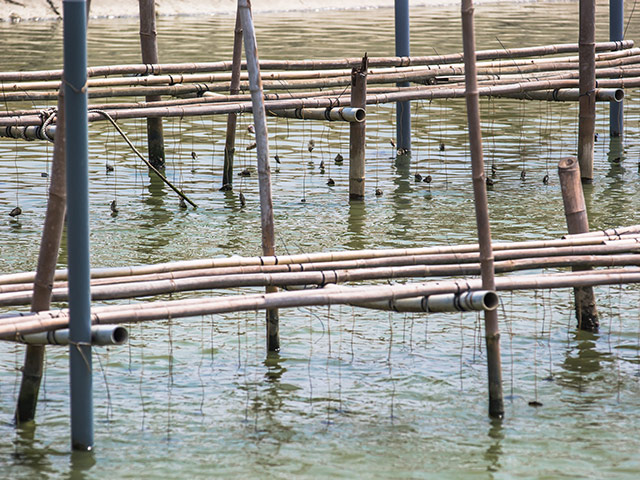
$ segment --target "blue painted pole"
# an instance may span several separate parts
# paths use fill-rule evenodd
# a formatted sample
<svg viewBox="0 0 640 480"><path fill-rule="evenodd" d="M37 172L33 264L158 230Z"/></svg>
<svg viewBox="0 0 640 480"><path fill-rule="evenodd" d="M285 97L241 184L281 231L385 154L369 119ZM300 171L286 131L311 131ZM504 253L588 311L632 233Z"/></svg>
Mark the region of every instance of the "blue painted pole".
<svg viewBox="0 0 640 480"><path fill-rule="evenodd" d="M624 0L610 0L610 41L619 41L623 40L624 34ZM619 102L610 102L610 137L617 137L622 136L624 128L623 121L623 101Z"/></svg>
<svg viewBox="0 0 640 480"><path fill-rule="evenodd" d="M71 437L72 449L86 451L93 448L93 419L90 294L89 229L88 145L88 98L86 85L87 79L86 0L63 0L64 45L65 124L66 136L67 208L69 300L70 319L69 324L69 333Z"/></svg>
<svg viewBox="0 0 640 480"><path fill-rule="evenodd" d="M395 0L395 34L396 56L404 56L408 57L410 53L409 5L409 0ZM411 112L410 101L396 102L396 134L397 148L409 152L411 149ZM409 81L396 84L400 87L409 86Z"/></svg>

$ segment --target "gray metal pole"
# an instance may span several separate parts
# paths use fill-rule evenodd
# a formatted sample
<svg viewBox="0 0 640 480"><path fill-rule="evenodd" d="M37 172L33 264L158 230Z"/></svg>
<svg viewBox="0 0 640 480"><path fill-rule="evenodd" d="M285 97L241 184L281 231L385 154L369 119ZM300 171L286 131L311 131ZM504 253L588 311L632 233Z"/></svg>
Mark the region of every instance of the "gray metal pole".
<svg viewBox="0 0 640 480"><path fill-rule="evenodd" d="M395 34L396 56L404 56L408 57L410 53L409 5L409 0L395 0ZM396 102L396 134L397 148L407 152L411 151L411 110L410 101ZM409 86L409 81L396 84L400 87Z"/></svg>
<svg viewBox="0 0 640 480"><path fill-rule="evenodd" d="M91 450L93 445L92 359L91 353L89 233L88 142L88 98L86 85L87 79L86 0L63 0L64 35L64 66L66 147L68 211L67 216L70 325L70 345L69 349L70 369L71 444L74 450Z"/></svg>
<svg viewBox="0 0 640 480"><path fill-rule="evenodd" d="M623 40L624 34L624 30L623 26L624 22L624 0L610 0L610 41L619 41ZM610 136L615 137L622 136L624 130L623 119L623 102L610 102Z"/></svg>

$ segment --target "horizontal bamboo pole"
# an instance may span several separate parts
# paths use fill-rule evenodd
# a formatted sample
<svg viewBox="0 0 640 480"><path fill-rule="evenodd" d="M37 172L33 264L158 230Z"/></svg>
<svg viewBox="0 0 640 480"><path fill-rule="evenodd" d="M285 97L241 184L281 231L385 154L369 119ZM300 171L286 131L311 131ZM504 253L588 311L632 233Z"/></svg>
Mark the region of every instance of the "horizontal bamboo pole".
<svg viewBox="0 0 640 480"><path fill-rule="evenodd" d="M364 108L344 107L339 108L311 109L303 108L284 110L268 111L269 115L279 117L320 120L333 121L343 121L353 123L360 123L365 120L366 114Z"/></svg>
<svg viewBox="0 0 640 480"><path fill-rule="evenodd" d="M88 77L119 75L151 75L227 71L231 71L232 61L220 61L222 62L158 64L153 65L143 64L118 65L89 67L86 72ZM476 51L476 60L484 60L506 58L519 58L533 56L556 55L566 53L574 53L578 51L578 44L573 43L506 49ZM307 70L343 68L350 69L360 64L361 58L354 57L341 59L284 61L276 60L260 60L260 70ZM370 67L398 67L416 65L430 65L446 63L463 63L463 53L456 54L403 57L373 57L369 59ZM0 72L0 82L18 82L42 80L61 80L62 69L27 72ZM633 40L625 40L620 42L599 42L595 44L596 52L615 51L633 48ZM246 61L241 67L246 70Z"/></svg>
<svg viewBox="0 0 640 480"><path fill-rule="evenodd" d="M89 98L161 95L177 96L192 93L201 94L205 92L229 92L229 81L217 83L207 82L147 86L143 85L126 87L94 87L89 89ZM370 75L370 84L391 84L399 82L413 82L426 83L438 78L464 74L464 67L439 66L427 69L389 74ZM287 90L349 86L350 76L340 76L312 79L263 81L264 90ZM478 74L498 78L503 75L516 74L521 76L530 72L574 71L578 77L577 63L556 63L544 65L532 64L519 66L478 69ZM16 84L13 88L0 90L1 97L6 101L41 101L57 98L57 91L52 83L49 90L29 90ZM631 62L640 62L640 55L623 59L600 62L596 74L598 78L610 76L640 76L640 68L622 65ZM247 91L250 85L246 81L240 83L240 90Z"/></svg>
<svg viewBox="0 0 640 480"><path fill-rule="evenodd" d="M222 74L180 74L138 77L94 78L87 81L91 97L106 95L117 90L106 87L125 87L122 94L112 93L115 96L143 94L138 92L154 92L158 90L145 90L141 87L167 86L206 85L209 91L228 91L231 78L230 72ZM318 88L348 85L350 70L340 70L289 72L266 72L261 75L266 89L293 89L309 87ZM464 64L442 64L425 67L413 67L386 69L370 69L368 73L372 83L396 83L400 81L413 81L422 82L438 77L456 75L464 75ZM527 60L482 63L478 64L478 74L498 76L513 74L521 75L526 73L550 71L577 70L578 66L577 59ZM60 81L39 81L41 82L0 83L0 92L3 98L12 99L10 93L19 92L28 98L32 92L60 89ZM596 60L596 68L607 68L640 63L640 49L633 49L637 54L620 58ZM240 84L240 88L245 91L248 87L247 74L243 73L241 79L245 82Z"/></svg>
<svg viewBox="0 0 640 480"><path fill-rule="evenodd" d="M105 110L115 120L150 117L181 117L250 112L252 107L249 102L229 104L196 105L177 107L154 107L130 109ZM421 89L403 89L386 93L367 95L367 104L378 104L409 100L429 100L447 98L460 98L464 96L464 86L453 88ZM571 79L559 80L550 79L503 85L487 86L480 86L478 90L481 96L500 96L511 93L518 93L539 90L545 90L561 88L575 88L578 84L578 79ZM348 98L321 98L291 99L265 102L265 107L271 111L301 108L324 108L331 107L335 108L349 106L350 102ZM30 115L14 117L0 117L0 127L11 126L41 125L42 121L40 116ZM598 81L599 86L618 88L623 83L627 86L640 86L640 77L630 79L617 79ZM99 114L89 113L89 121L97 121L103 119Z"/></svg>
<svg viewBox="0 0 640 480"><path fill-rule="evenodd" d="M338 270L371 269L386 267L401 267L417 265L429 266L427 270L406 270L407 276L423 276L475 274L477 270L467 265L477 263L478 253L439 254L414 255L317 262L267 265L233 266L170 271L163 273L150 273L94 278L90 281L92 287L107 285L219 276L240 276L264 273L268 274ZM501 261L502 272L531 268L556 267L591 264L597 266L633 265L638 255L624 255L628 252L638 251L638 244L635 239L627 242L614 241L606 245L591 245L534 249L512 249L502 250L497 253L497 259ZM33 286L32 282L0 284L0 294L20 292L30 292ZM68 284L63 281L56 281L52 287L58 292L65 292ZM444 264L444 268L435 268Z"/></svg>
<svg viewBox="0 0 640 480"><path fill-rule="evenodd" d="M562 237L564 239L582 239L590 237L607 237L608 240L615 240L623 238L627 236L640 233L640 225L631 225L633 226L620 227L583 233L575 234L567 234Z"/></svg>
<svg viewBox="0 0 640 480"><path fill-rule="evenodd" d="M578 101L580 96L578 88L566 89L542 90L520 93L511 93L502 95L502 97L532 100L553 101ZM624 98L624 90L617 88L611 89L597 88L594 92L596 101L601 102L611 102L620 103Z"/></svg>
<svg viewBox="0 0 640 480"><path fill-rule="evenodd" d="M338 286L327 289L310 289L288 292L203 298L131 305L121 305L93 308L91 316L92 324L116 324L190 317L242 311L254 311L264 309L349 304L395 298L399 299L449 293L454 293L481 289L480 279L473 279L394 285L351 287ZM566 288L579 286L620 285L640 282L640 269L628 269L624 272L600 272L596 271L543 275L527 275L496 278L496 291ZM64 328L68 326L68 310L55 310L36 313L27 313L0 318L0 339L14 340L25 334Z"/></svg>
<svg viewBox="0 0 640 480"><path fill-rule="evenodd" d="M371 280L457 275L476 275L481 272L476 254L461 259L459 263L437 263L441 258L433 259L433 263L427 263L429 259L419 260L425 263L400 266L366 267L355 269L344 269L334 266L313 271L244 273L238 274L201 275L177 278L136 281L135 277L124 278L120 281L98 285L92 283L91 296L93 301L131 298L179 292L243 287L270 286L284 287L306 285L320 285ZM555 256L545 256L541 251L529 250L539 255L522 258L523 250L510 252L506 251L496 253L495 272L501 273L530 269L569 267L605 267L640 266L640 255L566 255L557 251ZM0 306L30 305L32 297L31 289L9 291L16 287L24 287L29 284L20 284L4 287L7 291L0 293ZM65 285L52 289L52 302L68 301L68 291ZM513 257L503 261L502 257ZM634 250L640 251L639 244ZM582 247L567 247L571 249Z"/></svg>
<svg viewBox="0 0 640 480"><path fill-rule="evenodd" d="M352 250L333 252L318 252L292 255L244 257L236 256L162 263L149 265L95 268L91 270L91 278L96 279L184 271L189 270L231 267L244 267L266 265L280 265L307 264L317 262L334 262L352 260L381 259L393 257L407 257L424 255L460 254L478 252L477 244L456 245L393 249L378 249ZM493 242L494 251L537 249L554 249L564 247L595 246L604 244L604 238L593 237L511 242ZM20 283L34 283L35 271L0 275L0 285ZM67 269L60 269L55 272L54 281L67 280ZM635 243L635 237L623 240ZM640 229L640 226L622 227L629 229L636 228Z"/></svg>
<svg viewBox="0 0 640 480"><path fill-rule="evenodd" d="M171 74L139 76L123 76L107 78L89 78L88 88L123 86L176 85L190 83L231 82L231 73L201 73L197 74L180 72ZM512 70L514 74L529 71L558 70L564 68L570 69L577 68L578 56L523 59L510 58L505 60L479 62L477 66L478 70L496 70L502 75ZM285 71L261 71L261 77L264 81L314 79L332 77L349 76L351 69L315 70ZM422 72L431 72L433 76L445 74L450 68L452 73L462 71L464 63L440 64L433 66L422 66L370 68L368 74L373 76L380 75ZM640 63L640 48L632 48L620 51L596 54L596 64L612 66L634 63ZM26 81L0 84L0 92L60 89L60 80L43 80L41 81ZM242 72L240 80L248 80L247 72Z"/></svg>

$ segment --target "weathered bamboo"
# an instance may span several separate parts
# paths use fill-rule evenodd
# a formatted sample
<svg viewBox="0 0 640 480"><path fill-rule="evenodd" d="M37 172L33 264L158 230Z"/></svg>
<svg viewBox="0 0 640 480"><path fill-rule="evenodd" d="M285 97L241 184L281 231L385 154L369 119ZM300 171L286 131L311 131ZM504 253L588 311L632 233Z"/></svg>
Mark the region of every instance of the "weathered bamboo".
<svg viewBox="0 0 640 480"><path fill-rule="evenodd" d="M480 258L476 251L467 253L453 253L399 256L333 261L301 263L257 264L246 266L234 266L180 270L158 273L152 273L93 278L91 286L155 281L159 280L208 277L212 276L243 275L262 273L269 273L361 269L423 265L430 266L427 270L408 271L410 275L439 275L476 274L475 270L438 269L433 267L444 265L465 268L469 264L476 264ZM615 262L630 262L622 264L634 265L634 258L640 259L640 245L636 238L629 241L612 241L604 245L593 245L522 249L497 250L494 254L495 260L502 262L500 272L513 269L567 266L579 264L591 263L595 266L612 266L621 264ZM0 286L0 304L15 297L6 297L2 294L31 291L33 283L12 283ZM59 281L53 284L57 294L67 287L67 282ZM239 285L229 283L228 287ZM23 301L28 303L28 298L24 297ZM517 263L521 259L525 263ZM56 299L65 300L61 296ZM158 291L154 293L169 293Z"/></svg>
<svg viewBox="0 0 640 480"><path fill-rule="evenodd" d="M311 109L300 108L289 110L283 110L269 111L268 113L273 116L290 118L335 121L341 121L353 123L364 122L366 115L365 108L345 107L339 108Z"/></svg>
<svg viewBox="0 0 640 480"><path fill-rule="evenodd" d="M510 93L501 96L508 98L513 98L533 100L554 101L580 101L580 96L579 89L556 89L552 90L541 90L522 93ZM620 89L610 89L596 88L593 92L594 98L596 102L621 102L624 97L624 90Z"/></svg>
<svg viewBox="0 0 640 480"><path fill-rule="evenodd" d="M483 289L491 291L495 290L494 268L494 260L492 248L483 154L479 106L479 98L477 81L474 22L474 9L472 0L462 0L462 22L465 65L467 116L469 128L469 139L472 167L474 198L479 245L482 285ZM504 413L500 351L500 337L497 310L486 310L485 315L485 334L487 353L489 393L489 416L496 418L502 418Z"/></svg>
<svg viewBox="0 0 640 480"><path fill-rule="evenodd" d="M233 73L202 74L177 73L164 75L112 77L108 78L96 78L88 80L88 86L93 89L105 87L130 86L151 86L229 82L233 80ZM479 74L503 77L510 74L520 75L524 73L569 70L578 69L578 57L556 57L537 59L511 59L502 61L484 62L477 63L477 70ZM418 66L369 69L370 83L387 82L395 79L400 80L424 81L434 77L463 75L463 64L440 64L433 66ZM333 77L346 77L340 83L349 83L350 70L340 69L338 70L323 70L272 72L261 72L261 79L266 80L276 80L281 81L311 79L321 79ZM635 48L624 51L595 55L597 69L640 63L640 48ZM37 82L0 83L0 92L8 93L18 91L22 92L59 89L60 81L41 81ZM239 72L239 81L248 79L246 72ZM385 75L395 75L386 79Z"/></svg>
<svg viewBox="0 0 640 480"><path fill-rule="evenodd" d="M334 252L320 252L291 255L252 257L237 257L202 259L146 265L99 268L93 269L91 274L94 279L202 269L245 266L307 264L314 262L333 262L351 260L359 261L367 259L382 259L394 257L412 257L408 262L416 261L413 257L421 255L457 254L455 262L460 262L460 254L478 252L478 244L456 245L407 248L354 250ZM509 250L530 250L547 248L549 252L539 256L548 256L562 248L603 245L607 239L595 236L565 239L493 243L494 257L501 254L497 252ZM34 281L35 272L25 272L0 275L0 285L30 282ZM595 250L581 251L577 249L562 250L562 255L587 254L601 254L620 253L627 250L610 250L620 243L616 241L605 246L605 250ZM55 281L67 280L67 269L60 269L55 272ZM522 252L520 259L536 255ZM635 243L635 237L631 237L629 241ZM640 229L640 226L626 227Z"/></svg>
<svg viewBox="0 0 640 480"><path fill-rule="evenodd" d="M580 174L583 182L591 182L593 178L593 165L595 122L595 97L592 93L596 87L595 58L595 0L580 0L579 5L580 29L579 33L580 85L578 148L578 159L580 167Z"/></svg>
<svg viewBox="0 0 640 480"><path fill-rule="evenodd" d="M235 142L237 118L237 112L228 114L227 120L223 170L222 186L221 190L231 190L233 181L233 163L235 151ZM240 90L241 67L242 53L242 40L243 34L239 10L236 13L236 19L234 31L234 35L232 69L230 89L230 95L233 96L238 94Z"/></svg>
<svg viewBox="0 0 640 480"><path fill-rule="evenodd" d="M350 123L349 152L349 196L350 200L359 200L364 198L365 180L365 159L366 137L366 126L364 118L362 122L354 123ZM353 69L351 76L351 96L350 103L352 108L360 108L365 109L367 98L367 81L368 59L367 55L365 54L359 67Z"/></svg>
<svg viewBox="0 0 640 480"><path fill-rule="evenodd" d="M245 272L239 273L231 269L229 273L218 272L185 272L181 275L168 274L142 277L119 277L107 281L92 281L91 294L92 300L97 301L132 298L181 292L229 288L252 287L280 287L303 286L405 278L469 275L481 274L479 262L475 261L445 264L433 263L402 265L400 260L399 266L363 267L358 268L342 265L316 266L311 264L312 268L303 270L298 266L287 270L287 265L244 267ZM519 258L495 261L495 273L503 273L531 269L569 267L607 267L640 266L640 254L630 255L579 255L544 257ZM0 306L15 306L28 304L33 296L31 290L25 287L14 291L10 288L0 294ZM56 284L52 293L52 302L66 302L68 298L67 284Z"/></svg>
<svg viewBox="0 0 640 480"><path fill-rule="evenodd" d="M238 0L238 10L241 20L250 85L256 138L261 218L262 246L263 254L267 256L275 256L275 234L273 210L266 117L256 40L252 17L250 0ZM278 309L267 309L266 318L267 351L280 351L279 324ZM274 293L278 290L272 287L267 288L267 293Z"/></svg>
<svg viewBox="0 0 640 480"><path fill-rule="evenodd" d="M31 312L48 310L50 306L51 295L62 235L66 206L66 179L64 110L64 87L59 92L57 111L57 115L60 126L58 130L59 134L54 143L51 180L46 211L39 252L37 269L33 282L33 294L31 302ZM35 418L40 385L43 374L45 347L40 345L27 346L25 360L22 370L22 379L14 418L16 425L31 421Z"/></svg>
<svg viewBox="0 0 640 480"><path fill-rule="evenodd" d="M589 231L588 219L581 181L581 174L576 159L571 156L560 161L558 169L568 233L573 234L584 233ZM578 328L584 330L598 332L599 324L595 295L592 287L579 287L574 289L576 317L578 322ZM585 270L581 267L574 267L574 270Z"/></svg>
<svg viewBox="0 0 640 480"><path fill-rule="evenodd" d="M632 225L632 226L612 228L603 230L580 233L568 235L563 236L564 239L571 239L589 237L599 237L604 236L611 240L616 240L622 238L626 236L635 234L640 233L640 225Z"/></svg>
<svg viewBox="0 0 640 480"><path fill-rule="evenodd" d="M154 0L139 0L140 34L142 61L146 64L159 64L157 42L156 23L155 4ZM154 168L159 169L164 168L165 162L164 142L162 120L161 118L151 118L147 117L147 129L149 161ZM147 102L153 102L162 100L160 95L149 95L145 97Z"/></svg>
<svg viewBox="0 0 640 480"><path fill-rule="evenodd" d="M392 299L381 301L354 303L353 306L380 310L400 312L433 313L495 310L499 304L499 296L494 292L479 290L460 293L439 294L421 297L416 297L404 299Z"/></svg>
<svg viewBox="0 0 640 480"><path fill-rule="evenodd" d="M153 107L126 109L105 110L116 120L131 118L154 117L177 117L250 112L251 104L247 102L238 103L202 105L186 105L178 107ZM464 88L457 87L451 88L426 88L390 89L390 93L367 95L367 104L391 103L401 100L411 100L418 99L429 100L441 98L460 98L464 96ZM580 82L576 79L563 79L559 80L551 79L491 86L483 86L478 89L478 93L483 96L499 96L509 93L514 93L561 88L574 88ZM350 106L350 99L316 97L265 101L265 107L270 111L301 108L320 108ZM0 127L14 126L41 125L43 121L39 115L26 115L24 116L0 116ZM623 85L627 87L640 85L640 78L629 79L603 80L598 82L604 87L611 87L618 88ZM101 120L101 116L90 112L89 121Z"/></svg>
<svg viewBox="0 0 640 480"><path fill-rule="evenodd" d="M181 318L241 311L255 311L261 309L347 304L396 298L400 299L481 289L482 281L473 279L394 285L351 287L337 286L330 289L309 289L287 292L208 298L204 297L184 300L95 307L91 316L93 324L115 324L157 320L169 318ZM566 288L581 286L616 285L640 283L640 269L625 269L624 271L608 272L580 272L546 275L529 275L502 277L496 278L496 291ZM0 318L0 339L15 340L19 335L63 328L68 326L68 310L55 310L30 314L17 314Z"/></svg>
<svg viewBox="0 0 640 480"><path fill-rule="evenodd" d="M232 61L204 63L144 64L117 65L89 67L87 73L89 77L97 77L115 75L138 75L227 71L232 69ZM477 60L523 58L521 57L552 55L577 52L579 45L575 43L516 48L477 51ZM348 68L353 68L359 66L362 58L354 58L343 59L309 60L264 60L260 62L260 68L266 70L306 70ZM369 62L370 67L381 67L421 65L430 65L446 63L463 63L463 53L455 53L446 55L417 56L407 57L370 57ZM47 80L60 79L62 71L59 69L28 72L0 72L0 82ZM596 51L600 52L625 50L632 48L634 44L632 40L624 40L620 42L602 42L596 43Z"/></svg>

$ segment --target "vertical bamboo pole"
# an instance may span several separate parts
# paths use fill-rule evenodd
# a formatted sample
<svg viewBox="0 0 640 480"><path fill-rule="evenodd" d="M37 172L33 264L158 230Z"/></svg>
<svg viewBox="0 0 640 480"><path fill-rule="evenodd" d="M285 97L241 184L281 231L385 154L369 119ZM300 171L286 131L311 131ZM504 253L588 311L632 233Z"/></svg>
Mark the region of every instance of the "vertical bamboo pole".
<svg viewBox="0 0 640 480"><path fill-rule="evenodd" d="M349 167L349 198L352 200L364 199L365 177L365 153L366 131L366 120L362 122L350 122L350 144ZM365 54L359 67L353 69L351 79L351 107L357 107L366 108L367 73L368 67L368 56Z"/></svg>
<svg viewBox="0 0 640 480"><path fill-rule="evenodd" d="M261 215L262 249L265 256L275 256L275 239L268 142L266 116L255 33L252 17L250 0L238 0L238 10L241 20L249 80L256 139ZM268 309L266 315L267 351L279 351L280 347L279 330L279 317L277 309ZM278 291L276 287L267 287L267 293Z"/></svg>
<svg viewBox="0 0 640 480"><path fill-rule="evenodd" d="M610 41L622 41L624 38L624 0L610 0L609 4L610 12ZM619 102L610 102L610 137L618 137L622 135L624 130L623 115L623 101Z"/></svg>
<svg viewBox="0 0 640 480"><path fill-rule="evenodd" d="M395 52L397 57L410 57L410 29L409 0L395 0ZM411 149L411 105L410 101L396 102L396 137L398 149L404 152L409 152ZM402 82L397 84L400 87L406 87L410 86L410 82Z"/></svg>
<svg viewBox="0 0 640 480"><path fill-rule="evenodd" d="M578 163L574 157L568 157L559 162L558 170L568 231L569 234L584 233L589 231L588 219ZM597 332L599 327L599 323L595 297L592 287L576 287L574 291L576 315L579 329ZM590 268L573 267L573 271L584 270L589 270Z"/></svg>
<svg viewBox="0 0 640 480"><path fill-rule="evenodd" d="M157 43L156 22L155 5L154 0L139 0L140 30L141 51L142 55L142 62L148 65L154 65L159 63ZM148 142L149 162L156 168L163 168L165 164L165 159L162 118L158 117L154 118L147 118L147 128ZM161 101L161 96L156 95L146 97L147 102ZM153 70L149 73L153 74Z"/></svg>
<svg viewBox="0 0 640 480"><path fill-rule="evenodd" d="M495 290L494 266L494 258L492 249L485 175L481 133L476 63L474 21L474 9L472 0L462 0L462 20L465 74L466 100L471 158L475 209L478 234L482 284L483 289L490 290ZM504 413L500 351L500 337L497 310L485 311L485 332L487 351L489 395L489 416L496 418L502 418Z"/></svg>
<svg viewBox="0 0 640 480"><path fill-rule="evenodd" d="M34 283L31 311L36 312L50 309L51 293L59 252L64 223L66 207L66 173L65 144L64 85L59 89L56 116L56 134L54 144L51 181L49 191L47 207L41 240L37 267ZM43 373L45 347L38 345L29 345L26 349L24 365L22 371L22 379L14 419L16 425L31 421L35 418L40 386ZM86 6L86 16L88 24L91 1L88 0Z"/></svg>
<svg viewBox="0 0 640 480"><path fill-rule="evenodd" d="M237 118L237 113L230 113L227 118L226 137L224 153L224 160L222 186L221 191L232 190L233 176L233 165L235 150L235 142ZM230 94L235 95L239 93L241 71L242 41L243 32L239 12L237 10L234 32L233 52L231 81L230 86Z"/></svg>
<svg viewBox="0 0 640 480"><path fill-rule="evenodd" d="M65 93L65 116L68 214L67 218L69 262L69 276L70 344L69 348L70 376L71 440L73 450L89 451L93 446L93 410L92 387L90 268L89 255L88 121L86 11L85 0L63 0L64 22L64 66L63 73Z"/></svg>
<svg viewBox="0 0 640 480"><path fill-rule="evenodd" d="M579 123L578 156L582 181L589 183L593 181L593 166L596 104L596 97L594 93L596 85L595 68L595 0L580 0L579 9L579 91L580 98L579 103Z"/></svg>

